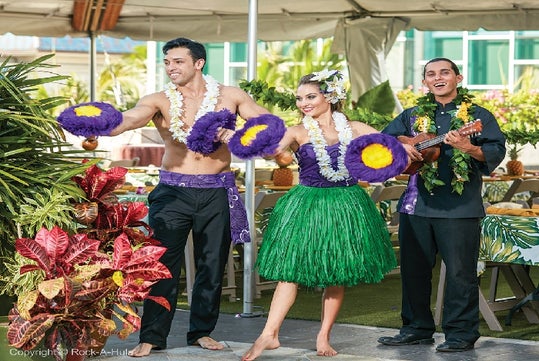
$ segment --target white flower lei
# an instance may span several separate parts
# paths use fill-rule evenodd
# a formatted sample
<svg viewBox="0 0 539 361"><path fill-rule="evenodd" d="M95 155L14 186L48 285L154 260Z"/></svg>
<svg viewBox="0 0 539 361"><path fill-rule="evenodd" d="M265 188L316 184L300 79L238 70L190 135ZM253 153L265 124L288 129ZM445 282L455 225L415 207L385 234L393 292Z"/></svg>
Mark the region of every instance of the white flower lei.
<svg viewBox="0 0 539 361"><path fill-rule="evenodd" d="M339 145L338 170L335 170L331 165L331 160L326 148L327 147L327 143L317 122L310 116L305 116L302 121L309 134L320 170L320 174L329 180L335 182L343 180L349 177L349 173L344 163L345 156L347 147L350 143L352 139L352 131L344 114L337 112L333 112L332 117L335 123L335 127L338 133Z"/></svg>
<svg viewBox="0 0 539 361"><path fill-rule="evenodd" d="M185 143L187 138L191 130L191 126L186 132L183 128L185 124L181 119L183 112L183 97L180 91L177 90L176 85L170 82L165 85L165 93L170 102L170 116L171 116L169 129L172 134L173 139L181 143ZM206 85L206 91L201 105L195 116L194 122L195 121L207 113L215 110L219 95L219 83L212 77L208 75L203 75Z"/></svg>

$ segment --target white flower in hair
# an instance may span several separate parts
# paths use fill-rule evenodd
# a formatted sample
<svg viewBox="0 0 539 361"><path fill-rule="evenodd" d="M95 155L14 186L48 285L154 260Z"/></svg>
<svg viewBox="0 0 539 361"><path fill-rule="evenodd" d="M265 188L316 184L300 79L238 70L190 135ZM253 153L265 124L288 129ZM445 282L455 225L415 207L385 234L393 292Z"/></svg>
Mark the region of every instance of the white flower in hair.
<svg viewBox="0 0 539 361"><path fill-rule="evenodd" d="M337 70L326 70L328 69L317 72L313 72L314 76L310 80L320 82L320 88L326 98L333 104L335 104L342 100L346 99L346 91L344 87L344 80L341 72Z"/></svg>
<svg viewBox="0 0 539 361"><path fill-rule="evenodd" d="M327 79L328 79L334 75L339 71L335 70L332 70L327 69L317 72L313 72L314 76L310 79L312 80L317 81L324 81Z"/></svg>

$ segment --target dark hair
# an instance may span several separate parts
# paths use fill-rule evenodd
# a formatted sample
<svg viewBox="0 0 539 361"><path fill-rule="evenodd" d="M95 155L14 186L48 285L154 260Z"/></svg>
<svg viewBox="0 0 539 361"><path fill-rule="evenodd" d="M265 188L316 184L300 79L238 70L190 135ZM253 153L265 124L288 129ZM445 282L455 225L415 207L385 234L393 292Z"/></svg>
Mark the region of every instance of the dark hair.
<svg viewBox="0 0 539 361"><path fill-rule="evenodd" d="M322 94L323 94L323 92L320 87L321 86L321 82L316 80L310 80L316 75L312 73L311 74L305 75L301 78L299 82L298 87L302 85L308 84L312 84L317 86ZM335 104L331 103L331 111L342 111L343 107L343 103L344 102L340 101L336 103Z"/></svg>
<svg viewBox="0 0 539 361"><path fill-rule="evenodd" d="M450 63L451 67L451 68L455 73L456 75L460 75L460 71L457 65L451 60L447 58L441 57L437 57L439 58L434 58L428 61L425 65L423 69L423 78L425 78L426 69L427 65L428 65L435 62L444 61Z"/></svg>
<svg viewBox="0 0 539 361"><path fill-rule="evenodd" d="M169 41L162 47L162 51L165 56L170 49L181 47L189 49L191 56L195 62L200 59L206 60L206 50L203 44L197 42L187 38L181 38L181 37Z"/></svg>

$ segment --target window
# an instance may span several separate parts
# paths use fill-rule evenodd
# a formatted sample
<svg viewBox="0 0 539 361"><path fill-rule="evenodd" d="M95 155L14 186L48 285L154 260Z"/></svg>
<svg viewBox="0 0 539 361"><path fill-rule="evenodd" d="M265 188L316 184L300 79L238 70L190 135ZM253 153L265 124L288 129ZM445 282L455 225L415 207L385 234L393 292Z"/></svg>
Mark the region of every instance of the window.
<svg viewBox="0 0 539 361"><path fill-rule="evenodd" d="M436 31L432 32L426 32L424 38L424 59L430 59L440 57L445 57L457 61L463 59L463 41L462 32L451 32Z"/></svg>
<svg viewBox="0 0 539 361"><path fill-rule="evenodd" d="M534 60L539 58L539 31L516 31L515 34L515 59L534 59Z"/></svg>
<svg viewBox="0 0 539 361"><path fill-rule="evenodd" d="M240 81L247 78L247 67L248 47L248 43L225 43L225 71L227 75L225 79L225 84L229 85L238 86Z"/></svg>
<svg viewBox="0 0 539 361"><path fill-rule="evenodd" d="M509 64L509 40L503 39L483 39L477 40L470 38L468 45L469 56L468 59L468 71L466 75L468 84L483 85L502 85L507 84Z"/></svg>

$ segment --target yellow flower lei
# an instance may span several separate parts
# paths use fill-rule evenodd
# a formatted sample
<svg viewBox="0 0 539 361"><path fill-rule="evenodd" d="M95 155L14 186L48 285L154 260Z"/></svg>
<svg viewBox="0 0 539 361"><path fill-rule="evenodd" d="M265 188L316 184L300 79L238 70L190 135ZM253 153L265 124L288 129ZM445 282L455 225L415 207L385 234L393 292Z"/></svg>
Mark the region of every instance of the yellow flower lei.
<svg viewBox="0 0 539 361"><path fill-rule="evenodd" d="M412 116L415 117L413 128L416 132L424 132L433 134L437 133L436 125L434 119L437 105L433 93L429 93L418 99L416 107L412 112ZM474 120L473 114L475 108L472 102L473 95L469 94L467 88L457 87L457 97L452 102L456 104L457 109L450 112L451 116L450 130L459 130L464 124ZM469 181L469 174L470 170L471 156L455 148L450 163L453 173L453 177L451 183L453 191L462 194L465 182ZM419 169L419 174L423 178L426 189L431 193L435 187L446 185L443 181L439 179L438 170L438 161L426 163Z"/></svg>

